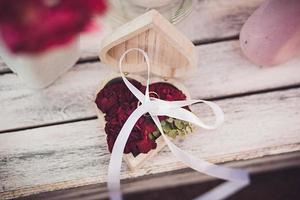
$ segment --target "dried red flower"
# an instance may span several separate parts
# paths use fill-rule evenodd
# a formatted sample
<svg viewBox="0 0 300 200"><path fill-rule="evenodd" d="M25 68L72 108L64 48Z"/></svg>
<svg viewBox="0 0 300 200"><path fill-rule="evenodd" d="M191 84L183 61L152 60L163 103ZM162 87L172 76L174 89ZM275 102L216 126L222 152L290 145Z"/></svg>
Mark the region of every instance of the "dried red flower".
<svg viewBox="0 0 300 200"><path fill-rule="evenodd" d="M50 48L68 43L75 38L78 34L86 29L91 22L92 17L96 14L100 14L104 12L106 8L106 4L104 0L25 0L0 0L0 34L5 45L14 53L37 53L42 52Z"/></svg>
<svg viewBox="0 0 300 200"><path fill-rule="evenodd" d="M105 127L105 131L107 135L107 142L109 151L111 152L116 139L122 127L130 115L137 107L138 101L136 98L129 90L121 79L115 79L106 84L105 86L97 95L97 97L95 101L98 107L105 115L105 119L107 122ZM130 134L129 138L124 149L124 153L131 153L135 156L141 153L148 153L151 149L155 149L157 145L155 141L148 136L158 129L150 117L142 116L137 122L134 127ZM179 100L183 100L187 97L178 89L172 85L168 83L155 83L150 85L149 89L157 94L161 99L170 101ZM144 92L146 87L134 80L129 80L133 85L141 91ZM164 115L159 118L162 120L166 118Z"/></svg>
<svg viewBox="0 0 300 200"><path fill-rule="evenodd" d="M184 100L186 99L186 95L180 90L174 86L169 83L163 82L156 82L158 83L154 83L149 86L149 90L151 91L153 96L153 97L157 98L156 96L157 93L158 97L159 98L163 100L170 101ZM159 116L160 121L164 120L168 118L167 116ZM187 106L186 108L188 108Z"/></svg>
<svg viewBox="0 0 300 200"><path fill-rule="evenodd" d="M137 106L138 100L130 91L121 79L115 79L111 81L97 94L96 100L96 104L100 110L104 113L105 113L114 106L120 107L121 104L127 103L132 105L133 106ZM134 80L130 80L130 81L135 87L139 88L139 89L144 87L138 82Z"/></svg>
<svg viewBox="0 0 300 200"><path fill-rule="evenodd" d="M139 152L144 153L148 153L151 149L155 149L156 148L156 144L155 141L149 138L149 134L157 130L156 125L151 121L153 120L148 120L144 122L143 127L141 131L143 138L143 139L137 142L137 147L138 145Z"/></svg>
<svg viewBox="0 0 300 200"><path fill-rule="evenodd" d="M159 98L163 100L170 101L182 100L186 99L186 95L180 90L171 84L170 83L162 82L156 82L158 83L154 83L149 86L149 90L155 93L159 96Z"/></svg>

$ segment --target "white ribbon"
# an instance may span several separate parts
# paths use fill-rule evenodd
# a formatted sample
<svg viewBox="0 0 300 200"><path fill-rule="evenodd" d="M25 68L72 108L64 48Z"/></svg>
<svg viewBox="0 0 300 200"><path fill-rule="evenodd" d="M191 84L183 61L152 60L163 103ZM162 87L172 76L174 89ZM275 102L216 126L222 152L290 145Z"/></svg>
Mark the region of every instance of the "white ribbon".
<svg viewBox="0 0 300 200"><path fill-rule="evenodd" d="M250 181L248 173L244 170L234 169L222 166L218 166L193 156L184 151L175 145L164 133L159 120L157 116L167 116L190 122L205 129L215 129L224 122L224 114L220 107L216 104L212 102L201 100L167 101L154 98L150 99L149 92L149 88L150 64L148 54L143 50L138 48L134 48L126 51L121 57L119 61L119 66L122 79L128 88L142 104L132 113L129 117L122 128L114 144L110 160L108 171L108 183L109 195L111 200L122 200L122 195L120 187L120 178L122 159L123 154L126 143L133 128L138 119L144 114L149 113L161 133L161 134L172 153L183 163L197 171L221 179L228 181L224 183L196 198L196 200L221 200L233 194L248 185ZM146 90L145 95L129 82L122 71L122 62L127 53L132 51L138 51L143 54L148 68ZM196 115L182 107L196 103L204 103L210 107L216 117L216 121L214 125L207 125L200 120Z"/></svg>

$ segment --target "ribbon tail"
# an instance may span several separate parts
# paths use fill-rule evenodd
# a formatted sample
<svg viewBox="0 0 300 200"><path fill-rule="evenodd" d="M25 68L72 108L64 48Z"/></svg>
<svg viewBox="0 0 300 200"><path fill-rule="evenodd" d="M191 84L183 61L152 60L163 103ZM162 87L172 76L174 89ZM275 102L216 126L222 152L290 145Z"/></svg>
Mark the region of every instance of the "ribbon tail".
<svg viewBox="0 0 300 200"><path fill-rule="evenodd" d="M125 123L120 132L114 144L114 146L111 155L108 170L108 184L109 196L111 200L122 200L122 195L120 185L120 177L122 161L123 154L126 143L133 128L135 124L140 117L147 112L147 106L143 105L141 105L132 113Z"/></svg>
<svg viewBox="0 0 300 200"><path fill-rule="evenodd" d="M224 199L238 191L243 188L247 186L250 182L248 173L244 170L228 168L229 167L215 165L204 160L199 159L193 156L182 150L175 145L168 139L166 135L162 134L167 144L172 152L177 158L188 166L199 172L218 178L229 181L224 183L223 183L212 190L207 192L204 194L199 196L194 200L219 200Z"/></svg>
<svg viewBox="0 0 300 200"><path fill-rule="evenodd" d="M191 168L199 172L218 178L229 181L224 183L203 195L199 196L196 200L220 200L225 198L229 196L248 185L250 182L249 176L247 172L243 170L238 169L234 169L223 166L218 166L201 159L195 157L182 150L169 140L167 136L164 133L159 120L157 116L152 116L154 121L161 133L166 143L173 154L181 161Z"/></svg>
<svg viewBox="0 0 300 200"><path fill-rule="evenodd" d="M245 181L244 183L240 182L239 184L235 182L226 182L203 194L195 198L194 200L219 200L224 199L230 196L247 186L250 183Z"/></svg>

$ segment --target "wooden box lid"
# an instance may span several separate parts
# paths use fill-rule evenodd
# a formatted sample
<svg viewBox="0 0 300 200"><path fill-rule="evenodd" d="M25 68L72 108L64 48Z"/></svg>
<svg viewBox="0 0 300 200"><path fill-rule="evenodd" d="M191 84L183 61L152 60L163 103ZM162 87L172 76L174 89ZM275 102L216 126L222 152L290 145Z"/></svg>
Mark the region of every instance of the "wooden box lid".
<svg viewBox="0 0 300 200"><path fill-rule="evenodd" d="M122 54L127 50L131 48L140 48L148 53L151 66L151 72L162 77L181 77L196 68L197 59L195 47L192 42L188 39L178 30L171 23L155 10L152 10L121 26L112 33L103 39L100 55L101 62L102 62L109 66L118 67L118 62ZM137 51L133 51L128 53L123 62L123 70L126 72L141 72L147 69L144 59L141 53Z"/></svg>

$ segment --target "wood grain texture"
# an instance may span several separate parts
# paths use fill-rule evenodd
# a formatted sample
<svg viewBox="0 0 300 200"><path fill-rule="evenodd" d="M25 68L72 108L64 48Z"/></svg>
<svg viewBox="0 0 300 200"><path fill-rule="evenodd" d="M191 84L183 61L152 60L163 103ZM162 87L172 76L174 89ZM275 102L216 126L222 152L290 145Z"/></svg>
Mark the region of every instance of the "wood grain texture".
<svg viewBox="0 0 300 200"><path fill-rule="evenodd" d="M148 176L126 181L123 185L123 194L125 195L125 199L141 199L140 193L147 193L147 198L142 198L151 200L156 199L175 199L179 200L184 199L191 199L192 184L202 185L202 190L197 189L195 192L195 196L205 191L205 186L208 186L212 181L221 182L220 180L216 181L211 177L186 169L188 170L179 170L175 172L174 171L170 177L170 173L159 174L159 176ZM281 181L283 185L277 193L282 193L282 188L286 188L287 194L291 194L291 187L295 187L295 191L300 191L297 187L296 183L291 183L292 180L297 180L298 176L293 176L293 178L288 181L283 177L274 176L274 174L283 174L283 172L297 171L300 173L299 169L300 157L300 151L296 152L269 156L248 160L244 160L227 163L225 164L235 167L246 169L251 175L251 185L241 192L244 193L251 188L256 193L260 190L256 198L252 198L246 195L247 199L261 199L261 194L264 194L267 200L274 192L273 184L268 184L264 182L260 184L257 184L256 179L257 176L264 176L267 174L273 174L273 180ZM102 199L107 197L106 186L100 183L96 184L92 184L79 187L64 189L32 195L25 197L17 198L20 200L45 199L50 200L75 200ZM181 195L183 186L187 188L186 195ZM266 188L270 188L271 190L269 194L264 193ZM161 196L162 190L169 190L165 195ZM294 198L286 198L289 199L296 199L298 192L294 195ZM277 199L280 200L284 199L282 195ZM177 194L173 194L172 190L177 192ZM241 195L240 191L237 195ZM132 196L132 198L127 197ZM235 196L233 197L239 199Z"/></svg>
<svg viewBox="0 0 300 200"><path fill-rule="evenodd" d="M45 127L0 135L0 170L1 178L0 197L5 198L45 191L49 191L61 188L72 187L94 183L100 183L105 184L109 154L106 148L105 135L100 129L98 120L81 121L81 122ZM300 88L292 89L218 101L226 115L225 124L219 129L215 131L199 131L186 138L179 146L195 155L216 163L254 158L287 152L300 151L300 111ZM146 162L144 166L135 172L128 171L125 165L122 169L122 176L124 180L150 175L155 175L185 168L185 166L176 160L166 147L154 158ZM211 118L206 108L197 104L193 109L197 115L207 120Z"/></svg>
<svg viewBox="0 0 300 200"><path fill-rule="evenodd" d="M65 121L95 116L95 111L93 105L94 96L96 88L100 81L106 77L109 72L108 68L101 67L100 63L85 64L77 65L62 78L56 81L56 83L50 87L43 90L31 90L24 86L15 74L9 73L0 76L0 86L1 90L0 99L1 99L0 108L4 110L1 115L1 120L0 124L1 130L6 130L21 127L28 127Z"/></svg>
<svg viewBox="0 0 300 200"><path fill-rule="evenodd" d="M191 14L185 19L177 25L180 30L190 39L196 43L222 39L226 38L230 38L234 36L238 36L241 28L244 23L247 19L253 12L264 0L239 1L241 0L229 0L225 1L219 0L194 0L193 10Z"/></svg>
<svg viewBox="0 0 300 200"><path fill-rule="evenodd" d="M197 67L197 56L195 47L191 41L186 37L173 25L158 12L156 10L152 10L136 18L125 25L118 28L111 34L104 39L103 38L100 54L100 60L108 66L114 67L118 66L119 61L122 55L127 51L133 48L139 48L144 50L148 55L151 66L150 70L152 73L162 77L183 77L187 71L191 71ZM144 62L144 56L138 51L132 51L126 55L126 56L122 63L123 72L134 73L147 70L146 62Z"/></svg>
<svg viewBox="0 0 300 200"><path fill-rule="evenodd" d="M36 126L86 118L95 117L94 102L93 104L95 92L102 80L108 77L112 72L111 68L106 67L97 62L93 63L78 64L63 77L50 87L44 90L38 91L34 91L27 88L22 83L14 74L6 74L0 75L0 119L0 131L4 131L12 129ZM299 73L300 75L300 59L293 60L286 64L281 66L270 68L261 68L252 64L243 58L241 54L238 41L231 41L205 45L197 46L199 61L198 70L182 81L189 90L193 98L210 98L250 92L300 84Z"/></svg>
<svg viewBox="0 0 300 200"><path fill-rule="evenodd" d="M201 42L214 41L226 38L237 37L240 31L242 25L251 14L264 0L239 1L241 0L229 0L225 1L221 0L195 0L194 4L194 8L191 14L185 19L177 25L178 29L184 33L189 39L197 43ZM100 49L101 39L104 35L109 34L111 30L109 22L97 20L102 28L98 31L97 31L82 35L81 40L81 56L80 60L88 60L97 58ZM9 70L6 66L0 67L0 72Z"/></svg>

